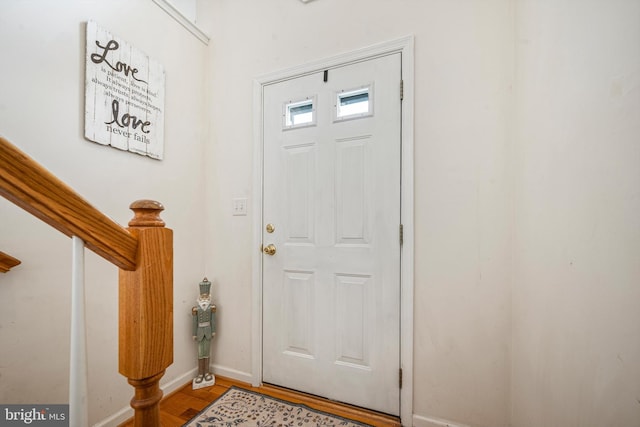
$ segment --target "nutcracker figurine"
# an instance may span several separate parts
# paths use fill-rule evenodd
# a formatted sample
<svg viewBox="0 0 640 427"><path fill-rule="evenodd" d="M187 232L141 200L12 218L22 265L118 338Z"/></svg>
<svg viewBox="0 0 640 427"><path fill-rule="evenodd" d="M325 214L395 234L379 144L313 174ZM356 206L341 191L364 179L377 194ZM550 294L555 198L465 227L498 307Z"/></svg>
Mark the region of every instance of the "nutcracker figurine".
<svg viewBox="0 0 640 427"><path fill-rule="evenodd" d="M215 384L215 377L209 370L210 346L212 337L215 336L215 317L216 307L211 301L210 290L211 284L206 277L199 284L200 294L197 300L197 306L192 308L193 328L193 338L198 344L198 373L196 377L193 381L193 389L209 386Z"/></svg>

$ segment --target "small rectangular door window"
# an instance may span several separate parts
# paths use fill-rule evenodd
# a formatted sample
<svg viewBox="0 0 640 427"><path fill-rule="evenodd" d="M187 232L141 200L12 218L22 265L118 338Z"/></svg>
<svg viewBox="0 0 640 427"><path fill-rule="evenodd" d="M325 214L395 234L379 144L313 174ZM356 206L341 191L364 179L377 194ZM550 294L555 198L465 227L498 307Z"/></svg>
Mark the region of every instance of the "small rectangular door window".
<svg viewBox="0 0 640 427"><path fill-rule="evenodd" d="M369 84L369 85L354 89L343 90L336 93L335 103L335 121L372 116L373 114L373 84Z"/></svg>
<svg viewBox="0 0 640 427"><path fill-rule="evenodd" d="M316 96L308 97L303 100L295 101L290 101L284 104L283 109L283 127L285 130L295 128L315 125L316 119Z"/></svg>

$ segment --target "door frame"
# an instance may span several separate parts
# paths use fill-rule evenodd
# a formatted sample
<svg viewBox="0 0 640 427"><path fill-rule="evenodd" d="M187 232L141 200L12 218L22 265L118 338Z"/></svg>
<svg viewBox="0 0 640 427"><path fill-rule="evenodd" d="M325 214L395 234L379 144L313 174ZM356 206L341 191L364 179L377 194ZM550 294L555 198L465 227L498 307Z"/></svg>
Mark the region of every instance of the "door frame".
<svg viewBox="0 0 640 427"><path fill-rule="evenodd" d="M257 386L262 383L262 262L263 256L260 250L262 242L263 206L263 90L264 86L312 73L374 58L394 53L401 53L401 69L403 85L403 100L401 106L401 222L403 226L403 244L401 248L400 315L400 364L403 374L402 387L400 391L400 411L402 425L411 425L413 413L413 342L414 320L413 298L414 294L414 132L414 36L409 36L374 45L343 54L311 62L295 67L254 78L253 89L254 166L252 215L254 252L252 257L251 340L252 385Z"/></svg>

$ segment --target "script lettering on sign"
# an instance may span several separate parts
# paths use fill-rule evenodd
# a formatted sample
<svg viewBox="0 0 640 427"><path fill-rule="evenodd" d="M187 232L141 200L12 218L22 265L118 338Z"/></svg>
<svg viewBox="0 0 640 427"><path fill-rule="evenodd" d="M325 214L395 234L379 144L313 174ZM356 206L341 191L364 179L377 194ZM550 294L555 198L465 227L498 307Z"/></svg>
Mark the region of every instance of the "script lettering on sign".
<svg viewBox="0 0 640 427"><path fill-rule="evenodd" d="M87 27L86 75L85 88L85 137L91 141L140 154L159 160L163 159L164 135L164 96L165 76L164 69L161 65L127 43L98 26L95 22L89 21Z"/></svg>

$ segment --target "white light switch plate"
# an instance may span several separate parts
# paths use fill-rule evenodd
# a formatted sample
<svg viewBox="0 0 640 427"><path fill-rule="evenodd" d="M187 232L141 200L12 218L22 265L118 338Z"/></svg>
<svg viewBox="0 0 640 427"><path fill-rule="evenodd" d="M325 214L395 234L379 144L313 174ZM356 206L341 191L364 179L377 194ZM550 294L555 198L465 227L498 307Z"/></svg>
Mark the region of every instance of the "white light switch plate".
<svg viewBox="0 0 640 427"><path fill-rule="evenodd" d="M246 198L234 198L233 200L232 213L233 216L246 216L247 214L247 209L248 199Z"/></svg>

